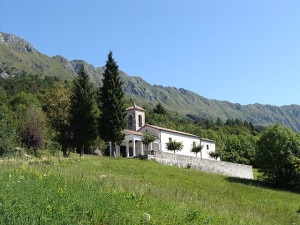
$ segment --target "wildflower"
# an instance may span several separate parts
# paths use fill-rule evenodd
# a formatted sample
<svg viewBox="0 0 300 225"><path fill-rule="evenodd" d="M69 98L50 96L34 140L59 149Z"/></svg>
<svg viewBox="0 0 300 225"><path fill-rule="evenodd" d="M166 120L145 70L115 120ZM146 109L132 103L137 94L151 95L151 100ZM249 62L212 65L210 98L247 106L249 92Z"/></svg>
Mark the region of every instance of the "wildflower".
<svg viewBox="0 0 300 225"><path fill-rule="evenodd" d="M137 197L137 195L133 192L131 195L131 196L133 199Z"/></svg>
<svg viewBox="0 0 300 225"><path fill-rule="evenodd" d="M144 213L143 216L143 222L146 223L150 223L151 217L152 216L148 213Z"/></svg>

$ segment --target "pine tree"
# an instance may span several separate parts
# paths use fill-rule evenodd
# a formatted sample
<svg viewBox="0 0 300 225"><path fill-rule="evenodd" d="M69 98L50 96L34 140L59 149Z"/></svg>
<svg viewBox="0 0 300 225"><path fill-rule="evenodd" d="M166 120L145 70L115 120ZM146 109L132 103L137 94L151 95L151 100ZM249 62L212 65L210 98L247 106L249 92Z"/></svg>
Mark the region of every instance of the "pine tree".
<svg viewBox="0 0 300 225"><path fill-rule="evenodd" d="M71 130L73 134L72 136L74 145L80 152L81 157L84 154L85 150L89 148L94 140L97 138L97 111L95 99L95 95L94 88L89 78L88 74L84 70L83 65L78 75L77 79L74 81L74 85L73 90L71 95L70 114L70 124Z"/></svg>
<svg viewBox="0 0 300 225"><path fill-rule="evenodd" d="M112 143L113 152L115 152L115 144L120 145L123 140L125 135L122 131L125 127L125 102L124 98L123 83L120 79L118 67L115 61L112 56L112 52L109 52L102 81L103 85L99 89L99 107L101 114L99 121L99 133L103 140L108 141Z"/></svg>
<svg viewBox="0 0 300 225"><path fill-rule="evenodd" d="M159 114L166 115L167 113L166 109L163 107L161 103L158 103L154 109L153 108L153 112Z"/></svg>

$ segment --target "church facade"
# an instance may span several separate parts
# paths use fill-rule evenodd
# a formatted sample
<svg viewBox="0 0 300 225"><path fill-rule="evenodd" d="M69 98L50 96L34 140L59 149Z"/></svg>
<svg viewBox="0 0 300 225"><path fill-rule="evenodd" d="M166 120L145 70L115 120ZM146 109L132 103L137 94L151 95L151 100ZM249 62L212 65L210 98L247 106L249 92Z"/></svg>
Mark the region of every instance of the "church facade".
<svg viewBox="0 0 300 225"><path fill-rule="evenodd" d="M216 150L216 146L215 141L200 137L192 134L156 126L145 123L145 109L133 104L134 105L126 109L126 128L123 132L125 133L125 137L121 145L122 146L116 146L116 152L112 154L111 145L110 148L110 156L133 157L148 154L152 154L158 151L170 152L167 148L166 144L170 141L175 141L183 143L183 149L180 151L176 151L176 154L184 155L189 156L195 156L197 155L191 151L192 147L202 145L202 151L196 156L204 159L209 159L213 160L213 158L209 156L209 152L213 152ZM143 143L143 136L146 132L155 135L157 139L146 147Z"/></svg>

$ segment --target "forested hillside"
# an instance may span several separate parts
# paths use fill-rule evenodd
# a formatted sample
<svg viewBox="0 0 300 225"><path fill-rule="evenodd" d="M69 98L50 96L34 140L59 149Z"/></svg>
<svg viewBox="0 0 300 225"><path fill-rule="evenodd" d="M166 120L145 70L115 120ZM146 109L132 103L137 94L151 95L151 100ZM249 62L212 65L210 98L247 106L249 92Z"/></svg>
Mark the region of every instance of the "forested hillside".
<svg viewBox="0 0 300 225"><path fill-rule="evenodd" d="M124 102L121 97L113 97L117 102L111 105L112 99L105 106L102 102L109 97L100 97L102 92L100 88L90 82L90 78L82 67L74 82L67 80L63 82L57 76L21 75L8 76L0 79L0 157L9 157L18 155L24 151L38 157L41 151L48 150L54 155L63 152L63 156L68 157L70 152L77 152L81 154L92 154L95 149L100 149L104 155L107 148L107 143L112 137L105 137L111 130L115 130L114 122L105 130L106 123L111 120L110 115L116 113L115 106L120 103L119 115L124 115L125 107L132 105L132 99L128 99ZM299 156L299 134L293 133L289 128L283 128L278 125L265 129L264 127L255 125L249 121L236 118L223 120L219 117L215 120L197 116L191 114L187 117L166 108L160 103L152 106L144 102L141 106L146 109L146 121L151 124L190 133L216 141L216 151L209 156L216 158L220 157L224 161L251 165L262 169L265 165L269 165L271 169L267 168L266 171L275 171L272 167L278 163L277 173L281 175L271 181L278 184L296 187L300 183L299 168L300 163ZM121 128L126 122L119 118L120 126L117 142L124 139ZM118 91L109 89L106 93L122 93L122 82L118 82ZM106 117L103 116L107 105L111 108L108 112ZM271 158L276 161L271 164L267 164ZM268 178L274 177L266 172ZM258 154L264 151L268 154ZM115 80L110 84L116 84Z"/></svg>
<svg viewBox="0 0 300 225"><path fill-rule="evenodd" d="M39 76L13 76L15 77L0 78L1 119L1 123L6 125L0 127L0 135L6 135L8 139L5 141L5 145L12 149L17 146L21 146L22 138L22 133L27 123L31 123L34 120L38 120L36 127L44 129L36 131L41 133L41 139L43 143L40 148L57 148L57 140L56 131L50 128L50 120L52 111L49 108L56 106L56 114L58 105L66 101L62 99L70 98L69 93L72 86L71 82L60 83L57 78L53 77L40 78ZM255 142L261 131L250 122L237 119L222 121L220 118L215 121L204 119L191 119L182 117L167 110L160 104L154 107L144 106L147 110L146 119L148 123L190 133L217 141L217 149L223 160L254 165ZM68 118L68 110L63 105L58 118ZM54 92L61 101L56 102L53 96ZM104 147L99 142L94 144L100 148ZM2 154L9 153L3 147ZM90 148L86 153L92 153ZM128 100L127 105L132 104ZM57 127L61 126L58 123Z"/></svg>
<svg viewBox="0 0 300 225"><path fill-rule="evenodd" d="M203 118L215 121L219 118L224 121L228 119L236 119L248 121L257 126L265 126L277 123L287 126L298 132L300 131L300 105L291 105L279 107L275 106L258 104L244 105L222 101L208 99L190 91L185 89L174 87L164 87L160 85L152 85L148 83L140 77L128 76L125 72L120 71L121 78L124 83L124 90L127 99L131 99L141 105L147 106L151 108L160 103L168 110L172 112L176 112L179 116L192 119L196 121ZM73 80L77 75L83 63L92 82L97 86L101 85L101 81L103 72L103 67L96 68L90 64L81 60L75 60L69 61L62 56L58 56L50 57L41 53L33 47L33 45L17 36L0 32L0 76L5 77L17 75L37 75L43 77L49 77L47 76L57 77L61 80Z"/></svg>

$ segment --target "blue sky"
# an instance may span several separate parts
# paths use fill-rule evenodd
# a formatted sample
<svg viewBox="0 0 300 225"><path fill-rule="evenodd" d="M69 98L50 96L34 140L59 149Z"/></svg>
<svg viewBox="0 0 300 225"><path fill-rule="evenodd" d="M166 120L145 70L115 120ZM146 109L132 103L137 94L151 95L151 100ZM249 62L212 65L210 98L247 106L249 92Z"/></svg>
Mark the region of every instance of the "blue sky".
<svg viewBox="0 0 300 225"><path fill-rule="evenodd" d="M132 76L140 76L149 83L188 89L200 95L211 99L226 100L234 103L247 104L258 103L276 105L300 104L300 0L293 0L176 0L42 0L0 0L0 31L15 34L30 42L39 51L50 56L61 55L70 60L77 59L82 59L96 66L103 66L106 62L108 51L112 51L120 69Z"/></svg>

